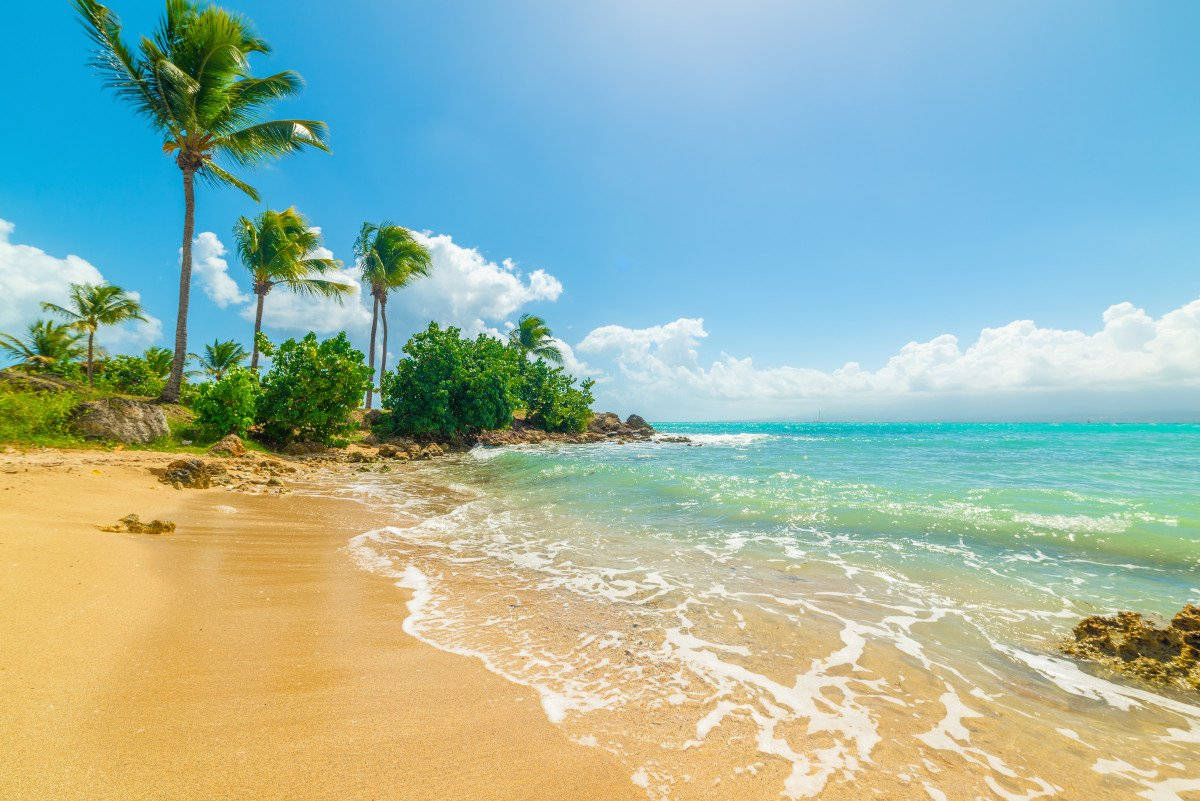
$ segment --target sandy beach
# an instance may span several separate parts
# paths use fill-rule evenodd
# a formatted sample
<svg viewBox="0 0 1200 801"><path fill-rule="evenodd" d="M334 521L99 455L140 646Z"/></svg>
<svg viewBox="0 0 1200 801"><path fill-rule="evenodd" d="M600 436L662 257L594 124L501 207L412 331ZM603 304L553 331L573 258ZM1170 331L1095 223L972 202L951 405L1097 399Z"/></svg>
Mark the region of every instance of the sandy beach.
<svg viewBox="0 0 1200 801"><path fill-rule="evenodd" d="M576 745L546 719L536 694L488 673L478 662L430 648L402 632L407 596L385 578L359 570L345 550L348 536L383 523L371 510L352 502L288 495L256 496L220 489L179 491L157 481L150 471L175 457L151 452L41 451L0 455L0 754L0 797L17 799L408 798L537 799L642 797L621 768L601 751ZM130 512L175 521L178 532L160 537L98 531Z"/></svg>

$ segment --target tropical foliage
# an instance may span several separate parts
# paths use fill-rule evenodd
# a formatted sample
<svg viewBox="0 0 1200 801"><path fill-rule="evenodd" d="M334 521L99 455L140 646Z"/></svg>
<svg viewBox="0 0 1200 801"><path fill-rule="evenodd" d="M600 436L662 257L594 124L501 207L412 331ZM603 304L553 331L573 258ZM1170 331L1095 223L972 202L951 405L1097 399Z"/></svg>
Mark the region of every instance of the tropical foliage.
<svg viewBox="0 0 1200 801"><path fill-rule="evenodd" d="M539 360L531 364L525 365L521 372L519 398L526 411L526 420L548 431L575 433L584 431L592 416L591 405L594 400L591 389L595 382L587 378L577 387L573 377L560 367L552 367L543 361Z"/></svg>
<svg viewBox="0 0 1200 801"><path fill-rule="evenodd" d="M163 379L144 358L125 355L116 355L104 360L100 382L106 387L121 393L144 396L157 396L163 388Z"/></svg>
<svg viewBox="0 0 1200 801"><path fill-rule="evenodd" d="M370 338L369 365L374 375L377 323L382 322L383 333L379 375L386 373L386 360L388 331L386 308L389 293L406 285L416 277L427 275L432 260L427 249L406 229L389 223L375 224L364 222L355 243L355 256L372 296L372 322ZM373 389L368 388L365 407L371 409Z"/></svg>
<svg viewBox="0 0 1200 801"><path fill-rule="evenodd" d="M16 361L16 366L31 373L44 371L62 373L74 366L72 362L87 351L79 342L81 335L67 324L59 324L49 320L42 319L29 324L26 337L22 339L10 334L0 334L0 349Z"/></svg>
<svg viewBox="0 0 1200 801"><path fill-rule="evenodd" d="M196 359L202 373L219 381L223 378L225 374L242 363L246 359L248 354L242 345L232 340L225 341L215 340L212 344L206 345L203 355L189 354L192 358Z"/></svg>
<svg viewBox="0 0 1200 801"><path fill-rule="evenodd" d="M69 303L67 307L44 301L41 308L66 320L71 327L87 336L86 374L89 385L94 384L94 337L100 326L117 324L130 320L145 320L140 303L118 286L106 284L96 285L72 283L69 288Z"/></svg>
<svg viewBox="0 0 1200 801"><path fill-rule="evenodd" d="M524 357L532 356L562 365L563 355L550 329L541 317L525 313L519 319L517 326L509 332L509 342L519 350Z"/></svg>
<svg viewBox="0 0 1200 801"><path fill-rule="evenodd" d="M270 442L283 445L296 440L318 442L328 445L337 442L355 427L349 415L358 405L371 380L370 368L364 364L364 353L353 348L343 332L320 343L312 332L301 339L290 339L264 353L272 358L272 366L262 379L262 393L257 406L257 418L262 427L263 436Z"/></svg>
<svg viewBox="0 0 1200 801"><path fill-rule="evenodd" d="M408 358L401 359L394 372L384 376L382 390L383 405L391 410L390 424L393 431L404 434L447 437L508 426L517 405L519 385L518 352L492 337L481 335L473 339L461 338L459 328L443 328L431 322L427 329L414 335L402 349Z"/></svg>
<svg viewBox="0 0 1200 801"><path fill-rule="evenodd" d="M195 177L237 188L257 201L259 193L217 162L245 167L310 148L326 150L327 127L322 121L299 119L266 120L266 113L276 101L298 94L303 85L300 76L291 70L256 79L250 72L248 56L271 52L267 43L253 33L248 19L215 6L201 7L190 0L168 0L160 25L152 36L141 38L136 50L124 41L121 21L110 9L94 0L73 0L94 46L91 64L118 98L126 102L163 137L162 151L174 157L183 177L184 207L180 285L173 364L163 397L170 401L177 400L187 354L186 328L190 293L195 206L194 187Z"/></svg>
<svg viewBox="0 0 1200 801"><path fill-rule="evenodd" d="M215 440L232 433L243 437L254 422L258 399L261 391L257 374L252 370L234 366L218 380L201 384L198 388L192 407L196 415L195 424L199 439L206 441Z"/></svg>
<svg viewBox="0 0 1200 801"><path fill-rule="evenodd" d="M170 372L173 355L171 351L165 348L159 347L150 347L144 351L143 358L151 372L155 377L165 381Z"/></svg>
<svg viewBox="0 0 1200 801"><path fill-rule="evenodd" d="M251 274L257 302L254 329L254 344L250 367L257 370L259 353L257 339L260 332L266 295L275 287L281 285L295 292L339 299L354 289L351 285L321 278L321 274L341 266L341 261L318 255L321 244L321 234L292 206L284 211L267 210L254 219L240 217L234 228L233 235L240 258Z"/></svg>

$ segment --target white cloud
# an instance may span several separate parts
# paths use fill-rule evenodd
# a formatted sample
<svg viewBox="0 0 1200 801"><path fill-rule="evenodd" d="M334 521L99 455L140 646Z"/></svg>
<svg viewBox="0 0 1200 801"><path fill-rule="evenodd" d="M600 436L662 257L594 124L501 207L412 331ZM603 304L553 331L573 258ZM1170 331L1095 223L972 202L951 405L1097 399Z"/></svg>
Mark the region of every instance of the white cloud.
<svg viewBox="0 0 1200 801"><path fill-rule="evenodd" d="M369 330L371 319L370 309L363 302L364 293L358 272L344 269L325 270L321 277L327 280L350 285L353 291L341 298L341 304L333 298L301 295L281 286L273 289L265 297L263 321L264 326L294 331L313 331L319 334L330 334L344 330L353 335ZM253 322L257 306L252 302L245 306L240 313L243 318Z"/></svg>
<svg viewBox="0 0 1200 801"><path fill-rule="evenodd" d="M200 233L193 241L193 275L199 282L205 294L221 309L233 304L239 304L250 300L250 296L242 292L235 280L228 273L228 263L224 256L229 252L214 232L206 231Z"/></svg>
<svg viewBox="0 0 1200 801"><path fill-rule="evenodd" d="M854 361L832 372L791 366L759 368L750 357L741 358L723 353L705 367L698 355L699 342L707 335L702 319L685 318L641 330L612 325L594 329L576 346L580 352L612 358L623 381L610 395L617 403L651 404L670 417L669 403L701 413L748 417L802 413L799 404L832 403L844 409L911 407L913 402L952 398L967 399L975 408L1038 396L1142 393L1138 408L1166 408L1172 400L1169 390L1200 389L1200 302L1200 298L1156 319L1129 303L1112 305L1102 314L1102 327L1094 333L1039 327L1031 320L1019 320L1000 327L983 329L976 340L964 348L954 335L944 334L925 342L909 342L876 371L865 370Z"/></svg>
<svg viewBox="0 0 1200 801"><path fill-rule="evenodd" d="M0 299L0 331L21 336L28 324L37 318L48 316L39 305L44 301L66 305L70 283L98 284L107 282L100 270L87 261L75 255L57 258L34 246L11 243L11 236L16 227L10 222L0 219ZM140 350L158 340L162 333L162 322L147 313L147 320L102 328L96 337L100 344L113 350ZM136 292L129 292L134 298L141 298Z"/></svg>
<svg viewBox="0 0 1200 801"><path fill-rule="evenodd" d="M417 320L422 324L433 319L440 324L459 326L468 335L484 332L502 337L498 326L528 303L539 301L556 301L563 289L560 280L540 269L524 275L509 258L499 264L487 260L478 250L455 244L450 236L425 232L414 234L430 251L433 263L429 275L396 292L390 304L408 321Z"/></svg>

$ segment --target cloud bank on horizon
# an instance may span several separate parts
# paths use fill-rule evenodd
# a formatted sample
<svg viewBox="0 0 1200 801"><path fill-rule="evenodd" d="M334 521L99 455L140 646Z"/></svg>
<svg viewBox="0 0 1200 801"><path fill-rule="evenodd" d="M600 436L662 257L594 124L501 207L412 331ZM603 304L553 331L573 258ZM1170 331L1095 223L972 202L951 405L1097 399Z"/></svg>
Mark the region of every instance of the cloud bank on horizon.
<svg viewBox="0 0 1200 801"><path fill-rule="evenodd" d="M1097 416L1195 418L1200 395L1200 298L1155 318L1130 302L1117 302L1101 312L1095 332L1042 327L1027 319L984 329L966 346L952 333L905 345L873 371L854 361L829 371L793 366L759 366L750 358L724 353L706 362L700 352L709 335L702 318L685 317L643 329L610 324L595 328L574 345L558 340L570 372L596 378L598 407L638 412L655 419L715 419L807 418L822 410L826 417L948 419ZM456 244L448 234L418 233L434 259L431 274L394 295L392 320L407 331L428 319L500 338L527 305L558 300L564 285L541 268L525 274L513 261L491 262L476 249ZM104 282L101 270L74 254L59 259L34 246L11 242L14 225L0 218L0 331L17 334L41 313L40 301L63 302L70 282ZM355 288L342 302L274 290L265 305L264 325L287 332L347 330L356 341L365 344L371 316L358 270L348 267L325 275ZM230 273L226 247L213 232L201 232L194 241L195 279L200 290L218 308L236 307L243 320L253 321L253 298ZM102 330L98 340L115 351L137 351L162 339L162 322L152 316L148 321Z"/></svg>
<svg viewBox="0 0 1200 801"><path fill-rule="evenodd" d="M40 308L43 300L67 306L70 283L99 284L107 282L100 270L87 261L75 255L57 258L34 246L12 243L11 238L15 228L13 223L0 218L0 332L23 336L27 325L37 318L49 316ZM115 351L139 351L162 339L163 329L161 320L147 312L145 322L133 321L101 329L95 337L101 347ZM140 299L140 294L126 286L134 299Z"/></svg>

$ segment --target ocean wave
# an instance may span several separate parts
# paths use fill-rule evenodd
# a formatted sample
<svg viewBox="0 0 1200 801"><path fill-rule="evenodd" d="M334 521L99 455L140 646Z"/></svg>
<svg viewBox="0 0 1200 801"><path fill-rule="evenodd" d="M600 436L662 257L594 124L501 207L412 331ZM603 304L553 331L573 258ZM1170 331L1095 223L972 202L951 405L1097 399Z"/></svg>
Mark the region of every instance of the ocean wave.
<svg viewBox="0 0 1200 801"><path fill-rule="evenodd" d="M762 433L724 433L720 434L710 433L659 432L655 436L654 440L660 440L666 437L687 437L692 443L707 445L721 446L744 447L754 443L770 439L773 435Z"/></svg>

